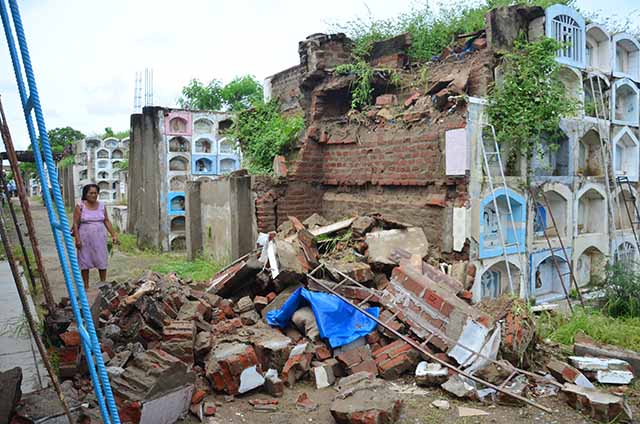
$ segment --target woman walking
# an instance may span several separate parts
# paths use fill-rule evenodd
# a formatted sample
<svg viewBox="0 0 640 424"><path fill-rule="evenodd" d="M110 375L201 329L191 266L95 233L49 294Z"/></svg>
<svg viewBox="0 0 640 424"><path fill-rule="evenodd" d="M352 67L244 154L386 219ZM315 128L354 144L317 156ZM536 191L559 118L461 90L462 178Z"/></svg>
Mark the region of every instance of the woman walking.
<svg viewBox="0 0 640 424"><path fill-rule="evenodd" d="M101 283L106 282L107 266L107 230L110 234L114 245L118 242L117 235L113 228L106 212L104 204L98 201L99 187L94 183L83 186L81 202L75 208L73 218L73 232L78 253L78 258L85 289L89 288L89 270L98 268Z"/></svg>

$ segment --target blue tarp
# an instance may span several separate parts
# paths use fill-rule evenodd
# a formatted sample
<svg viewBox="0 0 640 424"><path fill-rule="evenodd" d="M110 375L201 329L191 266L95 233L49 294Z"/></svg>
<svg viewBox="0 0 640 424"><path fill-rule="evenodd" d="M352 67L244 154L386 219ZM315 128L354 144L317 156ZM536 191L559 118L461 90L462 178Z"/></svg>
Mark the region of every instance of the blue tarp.
<svg viewBox="0 0 640 424"><path fill-rule="evenodd" d="M298 288L283 305L280 309L268 312L266 318L269 325L281 328L288 326L293 315L299 308L310 305L316 319L321 338L327 339L332 349L342 346L370 333L377 328L377 323L352 306L346 303L333 294L311 291L304 288ZM371 307L365 311L377 318L379 314L379 307Z"/></svg>

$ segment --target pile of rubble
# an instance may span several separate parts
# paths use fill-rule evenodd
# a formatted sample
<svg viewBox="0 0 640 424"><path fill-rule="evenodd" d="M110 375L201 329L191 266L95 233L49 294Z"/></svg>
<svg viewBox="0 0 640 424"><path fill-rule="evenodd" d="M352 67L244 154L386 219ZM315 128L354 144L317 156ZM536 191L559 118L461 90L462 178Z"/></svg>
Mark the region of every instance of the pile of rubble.
<svg viewBox="0 0 640 424"><path fill-rule="evenodd" d="M572 405L597 419L626 421L631 415L621 395L598 391L589 381L627 385L634 376L629 364L623 360L571 357L572 365L554 360L541 372L518 370L524 352L533 350L537 339L529 310L522 302L511 299L496 305L470 305L471 295L458 280L422 259L428 257L429 245L423 230L375 215L359 216L331 224L316 214L303 222L292 217L273 233L260 235L257 249L228 266L207 283L183 281L173 274L163 276L149 272L138 280L101 286L93 304L108 372L123 422L172 423L189 411L205 423L223 404L215 402L215 393L232 397L259 390L272 395L275 401L251 400L255 410L274 411L285 390L303 380L313 380L317 388L336 387L337 393L330 412L338 423L396 422L402 408L402 400L386 382L411 373L419 386L439 386L453 397L520 405L540 397L562 393ZM70 378L74 397L80 402L91 402L93 396L83 366L78 334L64 310L47 322L51 338L57 345L61 376ZM350 328L346 318L340 334L323 326L324 317L337 312L328 307L319 309L312 299L319 294L352 313L359 321ZM318 408L307 396L301 396L296 405L302 411ZM297 302L290 318L278 321L284 311L292 308L293 299Z"/></svg>

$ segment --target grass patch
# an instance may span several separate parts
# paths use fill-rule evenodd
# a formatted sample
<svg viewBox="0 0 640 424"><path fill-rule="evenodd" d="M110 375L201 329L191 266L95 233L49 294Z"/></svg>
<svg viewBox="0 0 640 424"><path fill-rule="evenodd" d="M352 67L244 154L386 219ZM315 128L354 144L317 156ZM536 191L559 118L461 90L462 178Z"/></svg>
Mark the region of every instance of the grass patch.
<svg viewBox="0 0 640 424"><path fill-rule="evenodd" d="M544 338L548 338L552 341L566 345L572 345L575 341L575 335L580 331L599 342L618 346L640 352L640 318L625 318L621 317L615 318L607 316L595 311L590 312L576 311L575 316L566 316L559 314L545 313L537 320L538 333Z"/></svg>
<svg viewBox="0 0 640 424"><path fill-rule="evenodd" d="M210 259L200 258L193 261L189 261L185 258L173 257L159 264L151 266L152 271L164 274L175 272L181 279L190 279L197 282L209 280L224 266Z"/></svg>
<svg viewBox="0 0 640 424"><path fill-rule="evenodd" d="M127 233L119 233L118 236L119 243L117 249L124 253L134 253L139 252L137 245L137 239L135 235Z"/></svg>

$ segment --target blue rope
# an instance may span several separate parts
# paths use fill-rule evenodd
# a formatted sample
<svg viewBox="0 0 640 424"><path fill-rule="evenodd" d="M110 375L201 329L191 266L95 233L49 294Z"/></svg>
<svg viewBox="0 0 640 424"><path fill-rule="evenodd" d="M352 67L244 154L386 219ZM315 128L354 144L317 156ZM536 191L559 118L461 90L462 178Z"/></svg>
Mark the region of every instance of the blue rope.
<svg viewBox="0 0 640 424"><path fill-rule="evenodd" d="M0 0L0 13L16 79L42 190L43 199L46 207L72 308L77 324L94 389L104 424L120 424L118 412L105 367L88 300L84 288L73 241L60 189L57 171L47 133L23 26L16 0L8 0L20 53L19 57L5 0ZM32 110L35 115L39 138L37 137L33 121ZM23 66L27 81L29 97L23 79ZM53 199L49 190L50 185Z"/></svg>

